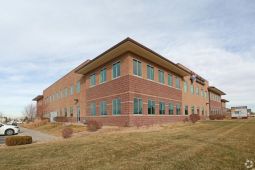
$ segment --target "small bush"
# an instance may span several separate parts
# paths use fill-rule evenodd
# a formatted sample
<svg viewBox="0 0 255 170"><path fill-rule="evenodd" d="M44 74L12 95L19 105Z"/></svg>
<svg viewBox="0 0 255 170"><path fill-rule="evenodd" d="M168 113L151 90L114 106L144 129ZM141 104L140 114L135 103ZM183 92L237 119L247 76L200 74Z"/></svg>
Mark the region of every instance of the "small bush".
<svg viewBox="0 0 255 170"><path fill-rule="evenodd" d="M189 122L189 118L187 117L186 116L183 120L184 123Z"/></svg>
<svg viewBox="0 0 255 170"><path fill-rule="evenodd" d="M66 117L56 117L53 119L57 122L68 122L68 118Z"/></svg>
<svg viewBox="0 0 255 170"><path fill-rule="evenodd" d="M62 131L62 137L65 138L70 138L71 137L73 133L73 129L69 127L64 127L64 129Z"/></svg>
<svg viewBox="0 0 255 170"><path fill-rule="evenodd" d="M26 128L34 128L45 125L46 124L49 122L46 118L45 120L35 120L34 122L30 122L22 125L23 126Z"/></svg>
<svg viewBox="0 0 255 170"><path fill-rule="evenodd" d="M87 129L90 131L97 131L97 130L102 128L102 124L101 123L94 120L89 120L87 123Z"/></svg>
<svg viewBox="0 0 255 170"><path fill-rule="evenodd" d="M10 136L12 137L7 137L5 140L5 144L8 146L23 145L27 144L31 144L32 142L32 137L30 136Z"/></svg>
<svg viewBox="0 0 255 170"><path fill-rule="evenodd" d="M199 119L200 121L200 116L197 114L191 114L190 116L189 114L189 119L192 123L196 123Z"/></svg>
<svg viewBox="0 0 255 170"><path fill-rule="evenodd" d="M209 119L212 120L221 120L225 119L225 115L217 114L213 115L209 115Z"/></svg>
<svg viewBox="0 0 255 170"><path fill-rule="evenodd" d="M215 115L209 115L209 119L211 120L215 120Z"/></svg>

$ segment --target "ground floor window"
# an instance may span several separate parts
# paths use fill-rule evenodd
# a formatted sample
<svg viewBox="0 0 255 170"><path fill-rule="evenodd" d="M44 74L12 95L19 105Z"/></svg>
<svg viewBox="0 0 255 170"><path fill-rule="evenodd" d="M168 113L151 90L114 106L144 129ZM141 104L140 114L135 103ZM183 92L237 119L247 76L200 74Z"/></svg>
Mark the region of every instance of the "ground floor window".
<svg viewBox="0 0 255 170"><path fill-rule="evenodd" d="M101 101L100 104L100 114L103 115L107 115L107 106L106 101Z"/></svg>
<svg viewBox="0 0 255 170"><path fill-rule="evenodd" d="M142 114L142 109L143 107L142 104L143 106L142 99L138 98L134 98L134 114Z"/></svg>
<svg viewBox="0 0 255 170"><path fill-rule="evenodd" d="M159 114L165 114L165 103L164 102L160 102L159 105Z"/></svg>
<svg viewBox="0 0 255 170"><path fill-rule="evenodd" d="M185 115L188 115L188 106L186 104L185 109Z"/></svg>
<svg viewBox="0 0 255 170"><path fill-rule="evenodd" d="M73 107L71 105L70 110L70 116L73 117Z"/></svg>
<svg viewBox="0 0 255 170"><path fill-rule="evenodd" d="M195 114L195 109L193 105L191 108L191 113L194 114Z"/></svg>
<svg viewBox="0 0 255 170"><path fill-rule="evenodd" d="M119 115L121 112L121 103L120 99L116 98L118 99L114 99L112 102L112 114L115 115Z"/></svg>
<svg viewBox="0 0 255 170"><path fill-rule="evenodd" d="M169 115L173 115L174 113L174 106L171 102L169 105Z"/></svg>
<svg viewBox="0 0 255 170"><path fill-rule="evenodd" d="M67 117L67 108L64 108L64 116Z"/></svg>
<svg viewBox="0 0 255 170"><path fill-rule="evenodd" d="M181 113L181 111L180 104L177 104L176 107L176 115L180 115Z"/></svg>
<svg viewBox="0 0 255 170"><path fill-rule="evenodd" d="M96 114L96 103L94 102L92 103L91 103L90 107L91 111L91 115L95 116Z"/></svg>
<svg viewBox="0 0 255 170"><path fill-rule="evenodd" d="M155 101L149 100L148 101L148 114L155 114Z"/></svg>

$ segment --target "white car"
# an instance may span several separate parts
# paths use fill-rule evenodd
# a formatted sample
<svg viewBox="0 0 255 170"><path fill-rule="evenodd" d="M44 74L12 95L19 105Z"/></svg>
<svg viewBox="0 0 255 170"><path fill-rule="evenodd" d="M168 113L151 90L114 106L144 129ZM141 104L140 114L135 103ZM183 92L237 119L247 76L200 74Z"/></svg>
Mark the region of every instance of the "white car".
<svg viewBox="0 0 255 170"><path fill-rule="evenodd" d="M12 135L17 134L21 131L20 130L18 126L11 125L8 125L0 123L0 135Z"/></svg>

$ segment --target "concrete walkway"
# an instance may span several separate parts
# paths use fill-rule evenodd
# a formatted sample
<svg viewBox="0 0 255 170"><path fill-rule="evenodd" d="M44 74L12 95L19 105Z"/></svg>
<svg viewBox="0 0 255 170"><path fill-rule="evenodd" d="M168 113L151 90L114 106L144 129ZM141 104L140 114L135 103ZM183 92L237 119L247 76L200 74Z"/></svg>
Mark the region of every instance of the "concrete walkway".
<svg viewBox="0 0 255 170"><path fill-rule="evenodd" d="M22 136L32 136L33 142L47 142L51 141L60 140L63 138L59 137L58 137L44 133L38 131L25 128L21 127L20 128L20 133L17 135Z"/></svg>

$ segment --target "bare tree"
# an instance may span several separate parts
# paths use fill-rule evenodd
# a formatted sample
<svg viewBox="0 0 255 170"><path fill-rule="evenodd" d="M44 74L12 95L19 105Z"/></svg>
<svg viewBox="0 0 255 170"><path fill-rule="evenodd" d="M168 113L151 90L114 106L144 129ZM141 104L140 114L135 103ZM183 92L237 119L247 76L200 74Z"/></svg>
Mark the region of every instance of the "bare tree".
<svg viewBox="0 0 255 170"><path fill-rule="evenodd" d="M27 104L29 105L25 106L23 113L24 117L27 118L28 121L33 121L35 119L36 115L36 106L35 105L31 103L32 104Z"/></svg>

